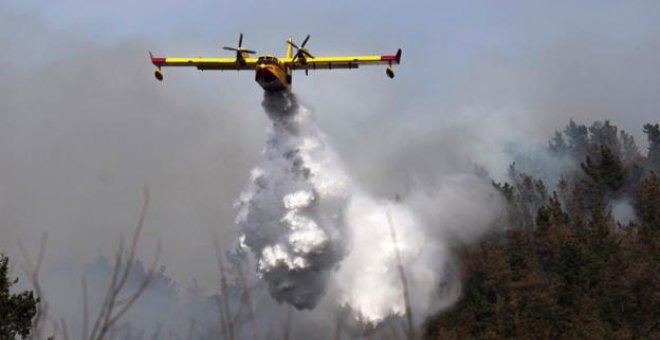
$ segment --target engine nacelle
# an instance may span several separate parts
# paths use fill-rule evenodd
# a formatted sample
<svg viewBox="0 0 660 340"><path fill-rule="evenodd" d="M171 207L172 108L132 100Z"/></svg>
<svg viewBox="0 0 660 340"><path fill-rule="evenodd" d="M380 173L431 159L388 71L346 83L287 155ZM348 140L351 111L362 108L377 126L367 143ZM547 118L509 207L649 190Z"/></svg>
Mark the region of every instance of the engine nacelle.
<svg viewBox="0 0 660 340"><path fill-rule="evenodd" d="M160 69L157 68L154 73L155 78L159 81L162 81L163 79L163 74Z"/></svg>
<svg viewBox="0 0 660 340"><path fill-rule="evenodd" d="M386 75L390 78L394 78L394 72L392 67L387 67L386 70Z"/></svg>

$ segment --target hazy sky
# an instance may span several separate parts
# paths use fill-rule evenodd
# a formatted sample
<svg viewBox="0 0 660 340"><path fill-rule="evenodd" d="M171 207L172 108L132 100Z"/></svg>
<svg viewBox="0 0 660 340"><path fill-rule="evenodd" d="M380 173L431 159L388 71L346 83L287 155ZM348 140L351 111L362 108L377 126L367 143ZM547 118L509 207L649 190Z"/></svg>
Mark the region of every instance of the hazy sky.
<svg viewBox="0 0 660 340"><path fill-rule="evenodd" d="M0 4L0 173L1 202L0 247L10 247L18 236L35 245L42 231L49 231L52 252L73 258L88 259L98 251L112 248L120 230L128 230L136 219L143 185L151 187L153 202L146 232L153 239L162 238L165 247L163 261L175 278L200 277L215 280L210 230L224 230L225 246L231 242L234 200L247 181L249 169L257 163L268 121L261 108L262 92L251 73L199 72L193 69L165 69L165 82L156 82L146 53L189 55L226 55L221 46L236 44L240 31L245 34L244 45L259 52L283 54L287 37L292 34L298 41L307 34L313 36L308 46L314 54L390 54L403 47L403 58L393 81L387 78L382 67L294 75L293 87L303 103L315 111L321 127L349 169L367 189L380 195L391 195L411 181L464 170L477 161L502 172L511 159L502 156L505 143L525 141L544 144L553 130L562 128L570 117L586 124L606 118L641 139L641 124L660 120L660 1L332 1L92 1L72 0L50 1L6 0ZM151 254L153 241L143 251Z"/></svg>
<svg viewBox="0 0 660 340"><path fill-rule="evenodd" d="M370 85L379 86L371 92L393 89L417 94L396 98L399 105L408 108L413 104L401 101L446 106L455 93L457 82L463 82L466 74L487 63L533 69L542 68L541 62L558 63L556 54L567 48L601 49L593 58L611 59L618 50L639 50L658 44L660 5L657 1L441 1L338 1L318 2L298 1L277 2L239 1L81 1L67 0L51 2L7 0L14 10L35 16L49 28L63 35L86 39L102 46L111 46L127 39L144 41L144 49L163 54L222 54L221 46L235 44L239 31L246 34L246 45L260 52L283 52L285 38L292 33L299 39L308 33L312 35L310 46L315 53L393 53L399 46L404 48L404 62L394 84L376 77L385 72L379 69L361 75L344 71L332 76L316 75L310 81L298 76L295 86L298 91L313 99L325 97L318 93L334 89L352 94L356 89L349 86L341 87L337 83L364 80ZM33 46L29 49L44 61L61 52L56 41L50 41L41 48ZM172 80L199 79L198 73L188 71ZM39 38L27 36L24 44L39 43ZM316 85L318 81L331 84L321 92ZM252 92L259 93L259 89L250 84ZM246 94L241 86L236 93ZM231 79L232 87L239 86ZM573 73L581 70L564 70Z"/></svg>

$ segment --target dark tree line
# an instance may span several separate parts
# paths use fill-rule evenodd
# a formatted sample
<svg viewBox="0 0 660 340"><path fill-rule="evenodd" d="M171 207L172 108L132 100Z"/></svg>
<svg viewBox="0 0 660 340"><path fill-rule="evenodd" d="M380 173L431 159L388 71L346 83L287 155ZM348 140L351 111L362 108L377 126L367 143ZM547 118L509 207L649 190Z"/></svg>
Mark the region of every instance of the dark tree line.
<svg viewBox="0 0 660 340"><path fill-rule="evenodd" d="M646 124L643 130L649 140L646 155L641 154L632 136L606 121L587 127L571 120L564 130L556 133L549 142L548 150L555 157L567 157L579 165L563 174L550 193L544 182L511 166L508 183L492 183L507 198L510 220L505 233L492 233L476 245L465 246L460 250L465 280L462 297L456 306L429 319L425 326L426 338L451 339L477 338L482 339L518 338L533 339L564 338L660 338L660 125ZM623 202L631 207L633 219L619 220L613 212L614 202Z"/></svg>

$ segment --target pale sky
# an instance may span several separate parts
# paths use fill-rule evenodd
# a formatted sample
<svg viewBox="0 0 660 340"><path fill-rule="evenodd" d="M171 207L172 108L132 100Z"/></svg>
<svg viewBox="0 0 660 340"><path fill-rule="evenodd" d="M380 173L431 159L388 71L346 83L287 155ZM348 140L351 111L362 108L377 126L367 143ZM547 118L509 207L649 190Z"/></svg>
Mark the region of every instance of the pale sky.
<svg viewBox="0 0 660 340"><path fill-rule="evenodd" d="M310 49L317 54L390 54L401 46L405 52L395 83L381 80L382 69L370 69L357 74L315 75L311 78L296 77L295 90L313 102L322 103L326 91L340 92L348 97L356 89L340 84L358 82L357 87L374 86L375 92L390 90L402 93L396 100L397 109L422 110L429 107L451 110L464 106L497 105L478 98L464 99L465 87L480 87L469 82L520 82L524 84L487 86L515 86L506 96L498 95L504 106L516 104L522 110L538 110L546 104L531 99L537 94L521 93L530 89L525 78L535 72L536 81L548 83L546 70L554 67L567 68L585 58L601 58L607 63L637 62L633 69L650 65L640 65L634 56L616 55L618 50L637 51L643 55L646 47L655 52L660 41L660 3L653 1L387 1L229 1L90 1L68 0L50 2L9 0L2 9L33 15L50 29L65 37L69 35L107 47L129 40L141 40L145 49L159 54L224 55L221 46L235 44L239 32L245 33L245 45L265 53L283 53L285 38L292 33L298 40L311 33ZM40 49L40 38L27 33L23 42L31 55L29 60L46 59L68 53L54 41L45 42ZM191 87L208 87L195 72L178 73L172 81L192 81ZM612 90L622 103L636 101L619 89L601 89L606 98ZM585 49L586 56L576 52L576 60L562 60L565 49ZM241 86L235 94L248 95L245 91L260 92L250 83L251 88ZM216 76L236 87L235 77ZM584 104L575 102L566 109L584 110ZM506 72L498 79L492 79L488 72ZM660 106L655 100L653 106L641 108L649 112ZM566 77L580 71L567 69ZM383 107L375 106L364 109L379 110ZM639 117L628 129L641 122ZM600 106L591 107L587 110L600 110ZM240 78L252 80L250 75L244 75ZM324 90L318 91L320 81ZM624 65L611 65L616 69Z"/></svg>

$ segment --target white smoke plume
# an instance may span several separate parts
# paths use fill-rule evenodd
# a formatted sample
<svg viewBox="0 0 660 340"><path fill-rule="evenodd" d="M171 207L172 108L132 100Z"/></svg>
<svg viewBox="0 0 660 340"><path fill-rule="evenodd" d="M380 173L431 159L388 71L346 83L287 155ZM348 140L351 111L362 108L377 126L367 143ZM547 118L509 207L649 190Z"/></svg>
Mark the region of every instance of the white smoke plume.
<svg viewBox="0 0 660 340"><path fill-rule="evenodd" d="M428 315L441 298L438 291L440 280L444 278L443 268L448 262L446 250L443 243L427 238L421 226L421 222L408 207L398 203L375 199L359 193L355 193L348 208L346 221L349 227L353 247L334 278L340 305L353 313L355 318L362 323L364 327L372 327L391 316L403 316L406 310L406 302L404 297L402 279L398 271L398 265L402 266L406 273L407 283L410 288L408 296L414 315ZM398 251L401 263L397 257Z"/></svg>
<svg viewBox="0 0 660 340"><path fill-rule="evenodd" d="M314 309L324 296L329 296L324 306L339 311L348 327L359 333L372 330L385 320L404 316L408 305L421 322L425 316L453 302L458 294L457 276L452 271L447 238L471 238L464 233L480 228L485 229L496 213L498 205L493 205L488 195L476 202L470 199L485 193L472 179L458 178L446 183L443 190L432 197L418 192L406 202L373 198L352 180L318 128L310 111L297 103L294 94L266 94L262 106L272 121L260 163L252 170L251 180L237 202L238 214L236 221L240 231L240 248L249 249L254 256L257 276L268 284L270 294L276 301L289 303L299 309ZM460 211L471 211L473 204L496 207L480 214L472 213L469 217ZM405 269L409 292L405 299L399 266ZM438 222L447 222L448 226L437 226ZM468 190L477 186L480 190Z"/></svg>
<svg viewBox="0 0 660 340"><path fill-rule="evenodd" d="M268 282L270 294L279 302L285 301L299 308L306 309L314 308L324 293L327 277L345 255L345 233L343 214L348 196L348 180L314 123L309 111L299 106L292 94L266 93L263 105L273 122L266 144L261 162L252 172L250 184L241 195L238 204L240 210L236 221L241 231L241 243L252 250L257 260L258 275Z"/></svg>

